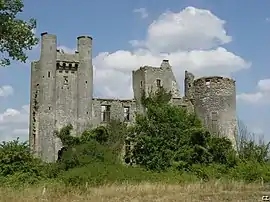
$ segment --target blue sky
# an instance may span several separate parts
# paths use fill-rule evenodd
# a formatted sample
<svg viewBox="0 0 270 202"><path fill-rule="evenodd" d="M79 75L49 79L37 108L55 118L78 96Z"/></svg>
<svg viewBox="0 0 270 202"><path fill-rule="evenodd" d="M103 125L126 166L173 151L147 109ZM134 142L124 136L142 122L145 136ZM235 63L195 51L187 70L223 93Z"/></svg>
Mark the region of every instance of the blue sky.
<svg viewBox="0 0 270 202"><path fill-rule="evenodd" d="M218 74L232 76L237 82L237 91L238 95L237 108L239 118L254 132L265 135L265 139L270 140L268 123L270 119L270 79L270 70L268 66L270 62L270 16L269 12L270 2L266 1L196 0L168 0L164 1L150 0L127 0L107 1L103 0L95 1L74 1L68 0L51 1L53 0L41 1L25 0L25 10L20 16L25 19L32 17L36 18L38 25L36 31L37 36L46 31L57 35L58 45L66 51L72 51L76 45L76 37L80 35L91 35L93 39L93 60L95 67L95 96L101 97L132 97L132 92L130 86L130 72L142 65L159 65L163 56L159 53L165 51L174 68L181 90L184 70L189 70L198 76ZM5 140L19 136L23 138L27 138L29 93L30 75L30 63L22 64L15 62L9 68L0 68L0 140ZM28 53L30 60L39 59L39 46Z"/></svg>

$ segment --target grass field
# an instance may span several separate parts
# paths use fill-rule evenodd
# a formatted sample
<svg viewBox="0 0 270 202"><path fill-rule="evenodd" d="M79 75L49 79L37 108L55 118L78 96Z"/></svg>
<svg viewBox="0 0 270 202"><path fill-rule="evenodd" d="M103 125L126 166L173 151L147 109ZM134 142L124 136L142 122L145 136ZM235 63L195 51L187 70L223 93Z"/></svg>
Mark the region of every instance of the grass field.
<svg viewBox="0 0 270 202"><path fill-rule="evenodd" d="M144 183L136 185L125 184L119 185L109 185L96 188L87 187L87 185L83 188L79 189L69 188L64 188L60 186L36 187L26 188L22 190L18 190L5 188L0 188L0 202L28 202L41 201L64 202L69 202L73 201L80 202L88 201L93 202L117 201L121 202L128 201L139 202L158 201L162 202L171 201L191 202L192 201L211 201L215 202L226 201L253 201L251 202L262 201L261 199L263 195L270 195L270 190L268 185L256 184L248 184L232 182L227 183L216 181L215 182L184 184L175 185L161 184L152 184Z"/></svg>

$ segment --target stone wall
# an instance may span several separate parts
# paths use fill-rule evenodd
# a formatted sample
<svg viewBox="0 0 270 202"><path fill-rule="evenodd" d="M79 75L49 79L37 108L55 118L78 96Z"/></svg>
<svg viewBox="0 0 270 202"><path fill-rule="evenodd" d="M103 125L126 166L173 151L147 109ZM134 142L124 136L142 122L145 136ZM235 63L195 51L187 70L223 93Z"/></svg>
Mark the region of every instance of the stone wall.
<svg viewBox="0 0 270 202"><path fill-rule="evenodd" d="M135 121L135 119L136 105L134 100L125 100L105 99L96 98L94 99L93 100L93 107L92 122L91 120L92 127L95 127L101 124L105 124L109 120L104 119L104 116L109 116L110 120L114 119L115 120L125 121L127 123L131 123ZM110 110L106 111L106 106L108 110L109 109Z"/></svg>
<svg viewBox="0 0 270 202"><path fill-rule="evenodd" d="M194 104L195 112L202 121L212 132L217 134L221 136L225 136L229 138L235 145L236 123L236 98L235 81L229 78L219 77L204 77L198 79L194 81Z"/></svg>
<svg viewBox="0 0 270 202"><path fill-rule="evenodd" d="M35 61L31 63L31 76L30 103L30 108L29 127L29 143L31 148L33 148L33 152L35 156L39 156L40 150L39 128L39 115L40 95L40 86L39 82L40 78L39 67L38 62Z"/></svg>
<svg viewBox="0 0 270 202"><path fill-rule="evenodd" d="M138 112L144 112L143 108L141 104L141 99L144 92L145 96L149 96L149 94L157 91L159 87L163 87L166 91L170 91L172 94L172 98L175 99L181 99L181 97L178 84L174 75L171 67L168 60L163 60L160 66L161 67L144 66L133 72L132 77L133 75L133 86L134 98L136 103L136 107Z"/></svg>

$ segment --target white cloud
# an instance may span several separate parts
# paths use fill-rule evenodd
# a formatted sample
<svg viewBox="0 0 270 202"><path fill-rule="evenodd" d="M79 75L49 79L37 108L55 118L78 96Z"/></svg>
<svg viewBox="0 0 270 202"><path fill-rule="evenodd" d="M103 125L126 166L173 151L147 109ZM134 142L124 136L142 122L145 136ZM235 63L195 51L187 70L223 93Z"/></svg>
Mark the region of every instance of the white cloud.
<svg viewBox="0 0 270 202"><path fill-rule="evenodd" d="M131 82L131 71L145 65L159 66L163 58L169 59L180 85L183 80L185 69L193 72L196 76L219 75L230 76L232 73L249 67L250 63L247 62L239 56L227 50L221 46L232 41L232 37L228 35L224 27L225 22L207 10L188 7L178 13L168 12L164 13L148 26L146 40L130 40L133 50L118 50L112 53L106 52L99 53L93 60L95 68L95 76L94 81L98 95L124 98L128 97L132 97Z"/></svg>
<svg viewBox="0 0 270 202"><path fill-rule="evenodd" d="M264 79L259 81L258 80L257 87L257 91L253 93L242 93L238 95L237 96L237 100L242 101L247 103L256 104L269 104L270 102L270 79Z"/></svg>
<svg viewBox="0 0 270 202"><path fill-rule="evenodd" d="M270 92L270 79L263 79L265 80L260 80L258 83L258 87L260 91L268 93L266 92Z"/></svg>
<svg viewBox="0 0 270 202"><path fill-rule="evenodd" d="M0 113L0 141L5 141L13 139L15 139L19 136L20 140L24 141L28 139L29 115L29 105L25 105L20 109L14 109L10 108L6 109L3 113Z"/></svg>
<svg viewBox="0 0 270 202"><path fill-rule="evenodd" d="M7 97L13 95L14 91L13 87L9 85L5 85L1 87L0 85L0 97Z"/></svg>
<svg viewBox="0 0 270 202"><path fill-rule="evenodd" d="M197 50L214 48L220 45L225 44L232 41L232 37L228 35L225 29L224 30L225 21L220 19L208 10L193 8L195 7L188 7L183 10L177 13L175 13L168 11L164 13L148 27L147 34L147 39L144 41L136 42L137 45L143 45L152 51L167 52L172 52L182 50L182 51L189 50ZM135 43L133 39L133 44Z"/></svg>
<svg viewBox="0 0 270 202"><path fill-rule="evenodd" d="M146 9L147 8L137 8L139 9L134 9L133 11L134 13L138 13L142 16L140 17L143 18L143 19L148 17L149 15Z"/></svg>

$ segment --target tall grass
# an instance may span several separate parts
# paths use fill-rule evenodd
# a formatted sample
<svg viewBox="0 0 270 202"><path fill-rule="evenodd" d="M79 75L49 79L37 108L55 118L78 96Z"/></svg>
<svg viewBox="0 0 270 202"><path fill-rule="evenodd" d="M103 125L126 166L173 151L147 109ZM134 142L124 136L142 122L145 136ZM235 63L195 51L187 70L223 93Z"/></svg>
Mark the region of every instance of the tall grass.
<svg viewBox="0 0 270 202"><path fill-rule="evenodd" d="M82 202L95 202L104 201L102 202L111 201L119 202L128 201L160 201L164 202L169 201L184 201L188 202L195 201L211 201L215 202L232 201L243 201L248 202L261 201L262 196L266 195L270 195L269 187L264 186L260 184L247 184L239 182L229 181L210 181L206 183L201 182L173 184L155 183L147 183L131 184L127 183L106 185L98 187L89 187L86 183L84 189L71 187L66 187L60 184L56 184L48 186L28 187L22 190L17 190L5 188L0 188L0 201L17 202L51 201L56 202L69 202L73 201Z"/></svg>

